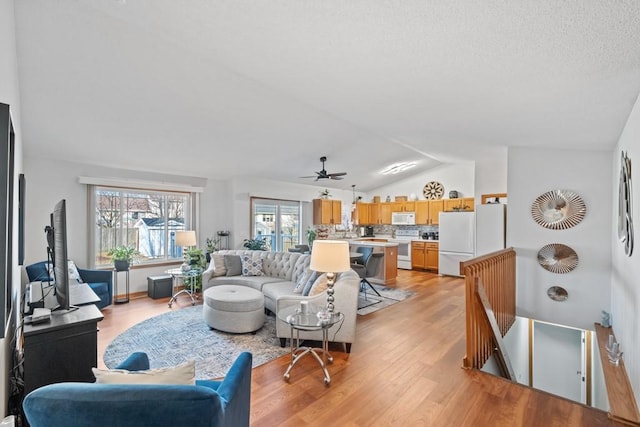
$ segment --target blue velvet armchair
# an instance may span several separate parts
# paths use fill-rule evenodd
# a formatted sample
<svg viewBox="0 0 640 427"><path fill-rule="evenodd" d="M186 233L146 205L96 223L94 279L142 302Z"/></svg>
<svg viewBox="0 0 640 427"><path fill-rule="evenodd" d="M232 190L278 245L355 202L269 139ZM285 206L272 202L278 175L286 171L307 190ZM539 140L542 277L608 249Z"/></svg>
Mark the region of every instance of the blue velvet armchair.
<svg viewBox="0 0 640 427"><path fill-rule="evenodd" d="M77 268L83 282L88 284L100 299L96 304L99 310L112 304L113 291L112 278L112 270L94 270ZM47 262L43 261L26 266L26 271L30 282L54 280L48 276Z"/></svg>
<svg viewBox="0 0 640 427"><path fill-rule="evenodd" d="M94 427L187 426L192 427L207 426L242 427L249 426L252 353L245 352L240 354L222 381L197 380L195 385L133 385L78 383L61 383L44 386L29 393L24 399L23 407L26 418L31 427L59 426L74 427ZM134 353L118 368L130 370L143 370L149 367L148 359L145 353Z"/></svg>

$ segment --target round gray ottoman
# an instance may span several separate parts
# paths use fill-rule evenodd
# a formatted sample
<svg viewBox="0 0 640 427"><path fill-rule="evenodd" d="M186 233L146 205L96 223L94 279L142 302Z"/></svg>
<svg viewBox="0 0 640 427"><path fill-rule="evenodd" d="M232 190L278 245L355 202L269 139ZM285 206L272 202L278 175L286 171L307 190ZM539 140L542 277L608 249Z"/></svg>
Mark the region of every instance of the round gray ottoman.
<svg viewBox="0 0 640 427"><path fill-rule="evenodd" d="M206 289L203 295L204 300L203 307L203 311L204 319L208 326L217 330L234 333L244 333L256 331L262 327L265 321L264 306L264 295L259 291L245 286L227 285L219 285Z"/></svg>

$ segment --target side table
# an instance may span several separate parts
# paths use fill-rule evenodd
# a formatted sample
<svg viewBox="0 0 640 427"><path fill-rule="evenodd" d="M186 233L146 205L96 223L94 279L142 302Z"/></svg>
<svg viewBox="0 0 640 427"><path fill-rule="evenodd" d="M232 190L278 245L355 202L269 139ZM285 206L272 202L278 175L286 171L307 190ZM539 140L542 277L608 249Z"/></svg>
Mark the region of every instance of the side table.
<svg viewBox="0 0 640 427"><path fill-rule="evenodd" d="M129 285L129 270L121 270L113 269L114 285L114 304L120 304L129 303L130 290ZM118 273L126 273L126 279L125 296L118 299Z"/></svg>
<svg viewBox="0 0 640 427"><path fill-rule="evenodd" d="M331 327L339 322L343 321L344 317L343 313L328 313L324 312L325 316L318 316L319 312L324 311L324 307L308 307L307 312L303 314L300 307L292 307L282 310L278 315L279 318L289 324L291 328L291 338L290 343L291 361L284 375L285 382L290 380L290 372L297 362L307 354L311 354L316 360L322 369L324 376L324 382L326 386L330 386L331 380L327 367L327 363L333 363L333 358L328 350L328 332ZM300 346L299 330L307 331L322 330L322 349L306 346ZM317 353L322 352L322 357Z"/></svg>
<svg viewBox="0 0 640 427"><path fill-rule="evenodd" d="M181 268L176 268L165 271L172 276L173 285L172 287L175 292L177 279L182 279L184 286L184 288L178 292L174 293L168 304L169 307L172 307L173 302L176 301L178 296L183 293L188 295L191 299L192 305L195 305L197 298L195 286L196 287L197 278L201 275L202 270L198 268L193 268L184 272Z"/></svg>

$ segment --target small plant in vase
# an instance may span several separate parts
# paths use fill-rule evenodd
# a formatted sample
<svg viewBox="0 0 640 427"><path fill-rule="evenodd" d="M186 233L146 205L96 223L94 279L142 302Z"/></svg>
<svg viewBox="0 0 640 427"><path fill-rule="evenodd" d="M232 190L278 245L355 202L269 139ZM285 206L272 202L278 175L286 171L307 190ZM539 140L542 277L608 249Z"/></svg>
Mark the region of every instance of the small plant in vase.
<svg viewBox="0 0 640 427"><path fill-rule="evenodd" d="M138 251L132 246L128 246L122 245L111 249L107 253L111 258L117 271L125 271L129 270L130 264L140 255Z"/></svg>
<svg viewBox="0 0 640 427"><path fill-rule="evenodd" d="M219 246L221 240L220 237L214 238L210 237L206 238L206 250L205 252L206 262L210 262L211 258L210 254L218 250L218 246Z"/></svg>
<svg viewBox="0 0 640 427"><path fill-rule="evenodd" d="M185 261L189 266L191 271L203 271L206 266L205 254L201 249L194 247L190 247L186 252L185 257ZM202 282L202 278L200 274L197 274L193 280L195 280L194 287L197 291L201 289Z"/></svg>
<svg viewBox="0 0 640 427"><path fill-rule="evenodd" d="M323 199L329 199L331 195L328 189L325 188L325 189L320 192L320 197Z"/></svg>

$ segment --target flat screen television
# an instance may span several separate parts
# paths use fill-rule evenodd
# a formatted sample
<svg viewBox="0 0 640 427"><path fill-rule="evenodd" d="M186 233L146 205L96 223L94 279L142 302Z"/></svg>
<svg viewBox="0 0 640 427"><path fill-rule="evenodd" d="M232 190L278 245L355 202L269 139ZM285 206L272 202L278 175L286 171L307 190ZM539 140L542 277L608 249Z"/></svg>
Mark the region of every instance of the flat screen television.
<svg viewBox="0 0 640 427"><path fill-rule="evenodd" d="M57 304L56 310L69 310L70 308L68 267L67 254L66 210L66 200L62 199L55 206L53 211L50 216L51 228L47 233L47 240L53 264L55 293Z"/></svg>

